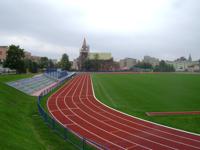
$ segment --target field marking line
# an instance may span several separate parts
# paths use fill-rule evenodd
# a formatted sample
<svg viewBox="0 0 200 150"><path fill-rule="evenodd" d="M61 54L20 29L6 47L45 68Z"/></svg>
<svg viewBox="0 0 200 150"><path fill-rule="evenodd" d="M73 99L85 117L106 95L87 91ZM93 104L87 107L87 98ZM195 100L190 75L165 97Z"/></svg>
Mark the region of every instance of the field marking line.
<svg viewBox="0 0 200 150"><path fill-rule="evenodd" d="M78 108L71 108L69 109L61 109L62 111L66 111L74 109L80 109ZM51 112L55 112L60 111L58 109L55 109L51 110Z"/></svg>
<svg viewBox="0 0 200 150"><path fill-rule="evenodd" d="M61 125L69 130L71 130L69 131L73 133L80 138L82 138L82 136L81 136L77 133L72 130L66 126L65 125L67 124L64 124L57 119L56 116L54 116L49 110L50 113L57 122ZM95 142L91 140L89 140L86 142L94 146L95 147L99 148L98 145L93 144L95 143ZM64 88L65 89L69 88L70 87L65 85ZM79 80L77 78L79 77L75 78L77 79L73 79L73 82L75 82L75 80ZM102 139L104 138L98 137L104 141L108 141L104 139ZM55 101L57 105L57 100L56 99L52 99L55 100ZM84 129L84 128L80 126L80 128ZM63 90L60 94L64 91L66 90ZM73 123L76 125L77 125L75 122ZM56 94L57 92L53 93ZM50 110L49 107L48 109ZM73 122L72 119L71 121ZM87 129L86 131L88 132ZM57 91L59 92L61 91ZM68 118L67 116L66 118ZM70 85L71 87L71 84ZM62 115L62 112L61 113Z"/></svg>
<svg viewBox="0 0 200 150"><path fill-rule="evenodd" d="M93 133L87 129L83 127L79 124L77 122L78 127L79 126L90 133L108 142L109 143L110 143L118 147L122 148L124 147L121 147L121 146L114 143L110 141L106 140L106 139L99 136L94 133ZM77 89L82 82L83 80L84 82L84 79L81 75L80 80L78 84L73 92L72 97L72 101L73 99L73 97L75 93L77 90ZM81 117L76 114L72 111L73 114L79 118L82 119ZM64 103L66 107L68 107L65 100L64 99ZM74 121L70 119L73 123ZM88 122L88 123L90 122L86 121L84 122ZM58 107L59 109L59 106Z"/></svg>
<svg viewBox="0 0 200 150"><path fill-rule="evenodd" d="M194 146L190 144L187 144L182 141L177 141L167 138L157 135L154 134L147 131L141 130L143 129L138 129L131 126L129 126L120 122L118 122L113 119L109 118L106 116L104 116L95 111L89 107L85 104L84 104L86 107L95 113L114 122L122 125L132 129L135 130L140 131L146 134L162 139L166 140L170 142L170 141L176 143L180 146L180 145L184 145L186 146L195 148L200 149L199 147ZM135 135L128 132L121 129L120 129L121 131L127 133L127 134L131 134L133 136ZM89 99L88 97L88 102L92 104L93 106L97 106L94 104L93 105ZM166 144L158 143L158 144L167 146ZM104 123L104 124L108 124L110 127L109 123L105 122ZM149 141L154 142L156 142L156 140L152 141L152 140ZM143 137L138 136L140 137L138 138L143 138ZM149 140L150 139L146 139L145 137L145 140ZM97 108L102 109L102 108L97 107ZM86 115L90 115L88 114L86 113ZM100 120L99 120L99 121L103 122ZM109 111L108 113L110 114ZM90 116L92 117L91 114ZM112 127L114 127L113 125Z"/></svg>
<svg viewBox="0 0 200 150"><path fill-rule="evenodd" d="M57 99L52 99L50 98L52 97L56 94L58 93L56 92L60 92L62 90L67 88L66 83L68 86L68 87L71 86L74 81L74 80L78 80L76 78L72 80L71 78L70 83L67 84L66 82L62 87L61 87L54 93L48 98L47 105L48 111L49 111L51 116L62 126L63 126L65 129L67 124L64 124L57 119L56 116L53 115L49 107L48 102L51 100L51 101L55 101ZM69 132L71 132L80 138L83 138L81 136L69 128L66 128L71 131Z"/></svg>
<svg viewBox="0 0 200 150"><path fill-rule="evenodd" d="M77 125L73 123L68 123L70 124L64 124L62 125L68 126Z"/></svg>
<svg viewBox="0 0 200 150"><path fill-rule="evenodd" d="M149 142L158 144L159 145L173 149L176 149L174 148L169 146L161 143L159 143L155 141L150 140L140 136L133 134L123 130L124 129L121 129L117 127L113 126L106 122L104 122L100 120L99 120L94 117L90 115L85 112L86 115L88 115L98 121L102 123L111 127L113 127L117 130L123 132L132 136L136 136L134 137L145 140ZM90 110L97 114L101 115L103 117L108 119L106 120L110 120L123 125L122 123L118 122L113 119L107 117L101 114L100 114L97 112L88 107L85 103L83 103L84 105L85 106ZM87 87L86 90L87 88L87 92L88 94L89 84L91 87L91 84L87 83ZM86 94L87 98L87 101L90 102L89 98ZM141 146L143 147L141 144L137 143L136 144ZM89 79L88 81L90 81L90 76L89 76L88 80ZM136 130L137 130L139 129L133 128ZM111 131L112 133L114 132L112 131ZM127 127L129 127L128 125ZM140 131L142 131L141 129Z"/></svg>
<svg viewBox="0 0 200 150"><path fill-rule="evenodd" d="M132 149L138 147L137 145L135 146L131 146L127 148L127 150Z"/></svg>
<svg viewBox="0 0 200 150"><path fill-rule="evenodd" d="M66 116L66 118L67 118L74 123L76 123L77 125L78 126L84 130L88 132L93 135L97 136L98 137L104 141L106 141L111 144L116 146L117 147L124 149L124 148L114 143L112 143L112 142L105 139L100 136L99 136L95 134L83 127L79 124L78 124L72 120L73 119L68 118L61 110L60 112L65 116ZM78 80L77 83L79 81L78 86L79 85L81 82L80 83L81 79L81 78L80 76L80 80ZM71 88L66 94L66 96L69 92L70 91L73 89ZM59 107L57 103L57 99L56 102L56 104L59 110ZM77 86L75 90L76 92L76 89L79 87ZM66 106L67 108L68 106L66 104L65 104ZM60 94L63 93L62 91ZM74 91L73 95L75 93ZM65 101L64 99L64 104L65 102ZM72 112L74 113L73 110Z"/></svg>
<svg viewBox="0 0 200 150"><path fill-rule="evenodd" d="M108 118L104 120L107 121L109 121L110 120L114 122L122 125L132 129L135 130L140 131L146 134L159 138L169 141L179 144L195 148L199 149L199 148L189 144L187 144L183 142L177 141L173 141L175 140L170 139L160 136L156 135L146 131L141 130L143 129L138 129L124 124L116 121L113 119L111 119L101 114L100 114L89 107L81 100L81 101L83 104L85 106L90 110L95 113L105 118ZM154 142L160 145L162 145L167 146L167 145L160 143L158 143L154 140L155 141L150 140L143 137L137 136L133 134L119 128L111 125L103 120L99 120L91 115L87 114L88 113L80 108L81 111L85 114L98 121L102 123L111 127L117 128L116 129L126 133L130 135L135 136L139 138L142 138L148 141L148 140L152 142ZM89 97L87 101L88 102L90 102ZM87 86L87 92L88 90L88 84ZM94 103L93 105L95 106ZM171 148L173 148L172 146Z"/></svg>
<svg viewBox="0 0 200 150"><path fill-rule="evenodd" d="M69 108L67 109L60 109L63 110L75 110L80 108Z"/></svg>
<svg viewBox="0 0 200 150"><path fill-rule="evenodd" d="M199 136L200 136L200 134L190 132L179 129L178 129L171 127L160 124L146 120L130 115L115 109L111 107L106 105L96 98L94 91L94 88L92 83L92 88L94 98L100 103L108 108L109 108L117 112L130 117L135 119L139 119L138 120L153 124L158 126L163 127L167 129L170 129L185 133L192 135ZM173 135L179 137L187 139L198 142L200 142L200 141L193 139L183 136L177 135L178 134L174 134L167 132L163 131L159 129L152 128L141 124L140 123L136 123L137 124L149 128L165 133ZM124 120L126 120L132 123L134 123L136 122L134 122L130 120L125 119L121 117L117 116L118 117ZM115 116L117 115L112 114ZM90 81L92 82L92 80Z"/></svg>
<svg viewBox="0 0 200 150"><path fill-rule="evenodd" d="M51 95L49 97L47 101L47 105L46 103L48 110L50 110L49 105L52 105L48 103L50 102L49 101L53 98L52 97L57 94L60 90L62 90L66 88L66 85L70 86L73 82L72 81L76 79L78 76L78 75L74 77L71 78L74 78L70 80L64 84ZM55 104L54 103L54 105L55 105Z"/></svg>
<svg viewBox="0 0 200 150"><path fill-rule="evenodd" d="M97 126L91 123L80 116L73 112L74 114L75 115L79 118L86 122L92 126L93 126L111 135L113 134L111 134L105 130L101 128L100 128ZM82 84L81 89L81 91L84 84L85 80L84 80L86 76L86 75L82 77L82 81L80 83ZM73 97L79 86L79 84L74 91L73 96L72 94L72 99ZM110 141L112 143L116 146L117 144L114 143ZM66 103L65 102L66 107L68 107ZM119 145L118 146L122 148L124 148ZM123 139L124 138L118 137L119 138ZM104 139L106 139L105 136ZM76 105L75 102L74 104ZM126 141L125 138L124 140ZM93 134L95 134L94 132ZM114 134L113 136L115 136ZM131 141L130 143L132 143ZM133 144L135 144L134 142Z"/></svg>
<svg viewBox="0 0 200 150"><path fill-rule="evenodd" d="M95 126L95 127L100 129L101 130L102 130L108 133L109 134L124 140L128 142L133 143L135 145L140 145L140 144L134 142L126 139L127 138L123 138L117 135L113 134L112 135L112 130L111 133L107 131L102 128L100 128L99 127L91 123L85 119L80 116L76 114L77 116L86 122L87 122L92 125ZM88 81L86 80L87 76L86 74L85 77L83 79L84 83L83 81L81 89L79 93L81 93L84 85L85 81ZM90 115L87 116L89 116L102 123L107 125L107 124L101 121L100 121L94 117ZM117 130L121 130L117 128L110 125L107 126L109 126L116 129ZM87 113L85 112L80 108L80 112L81 111L85 114L87 115ZM145 148L148 148L146 147L145 147L141 145L141 146ZM88 85L86 89L87 89L88 92ZM81 101L83 104L82 100ZM79 95L80 97L80 94Z"/></svg>
<svg viewBox="0 0 200 150"><path fill-rule="evenodd" d="M90 96L94 96L96 95L92 95ZM93 85L92 84L92 86L93 86ZM57 93L57 92L56 91L56 93Z"/></svg>
<svg viewBox="0 0 200 150"><path fill-rule="evenodd" d="M71 132L81 139L84 137L82 136L81 136L77 133L72 130L66 126L68 124L64 124L57 119L56 116L55 116L49 111L53 118L62 126L66 128ZM97 143L95 144L96 143L92 140L89 140L88 138L87 143L94 146L95 147L100 148L98 149L102 150L105 148L100 147L102 146ZM70 83L70 86L63 85L63 87L62 87L56 92L53 94L57 94L57 92L60 92L61 89L62 91L59 95L68 88L71 86L72 90L73 84L72 87L71 84ZM53 100L55 100L57 106L57 97L56 99L51 99ZM74 84L75 80L77 80L76 83L78 80L77 78L73 80L73 82ZM72 120L64 115L65 117L66 118L67 118L73 122ZM48 99L48 101L51 100L50 98L49 100L50 96ZM50 110L48 106L47 104L48 110ZM75 123L74 121L74 125L78 125ZM103 139L101 140L105 141L107 140ZM60 110L61 114L62 114L62 113ZM80 127L82 128L81 125ZM99 138L101 138L100 136Z"/></svg>

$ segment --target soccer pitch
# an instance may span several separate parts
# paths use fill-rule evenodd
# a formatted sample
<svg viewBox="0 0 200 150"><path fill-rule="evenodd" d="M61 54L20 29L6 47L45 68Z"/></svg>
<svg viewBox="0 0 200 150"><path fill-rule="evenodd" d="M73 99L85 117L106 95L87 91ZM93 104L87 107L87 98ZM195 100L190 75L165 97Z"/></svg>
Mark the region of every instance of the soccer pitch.
<svg viewBox="0 0 200 150"><path fill-rule="evenodd" d="M144 113L148 112L152 112L179 111L200 111L200 75L196 74L183 74L165 73L160 74L92 74L94 88L96 97L101 101L107 105L128 114L148 120L165 125L181 129L192 132L200 133L200 115L183 115L161 116L148 116Z"/></svg>

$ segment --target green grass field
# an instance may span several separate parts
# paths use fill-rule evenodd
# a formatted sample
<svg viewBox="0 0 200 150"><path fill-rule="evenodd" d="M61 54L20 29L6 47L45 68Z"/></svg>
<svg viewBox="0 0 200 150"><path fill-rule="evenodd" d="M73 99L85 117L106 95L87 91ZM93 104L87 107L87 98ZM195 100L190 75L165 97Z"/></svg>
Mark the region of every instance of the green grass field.
<svg viewBox="0 0 200 150"><path fill-rule="evenodd" d="M93 82L95 93L97 98L107 105L126 113L135 116L158 123L196 133L200 133L200 115L187 115L165 116L152 116L150 117L145 114L145 112L156 111L200 111L200 75L192 74L174 74L166 73L164 74L93 74Z"/></svg>
<svg viewBox="0 0 200 150"><path fill-rule="evenodd" d="M5 82L6 82L31 76L33 75L1 75L0 78L0 150L10 150L12 149L19 150L73 150L76 148L70 144L66 142L61 138L47 126L41 118L38 113L36 102L36 97L29 96L13 88L6 85Z"/></svg>

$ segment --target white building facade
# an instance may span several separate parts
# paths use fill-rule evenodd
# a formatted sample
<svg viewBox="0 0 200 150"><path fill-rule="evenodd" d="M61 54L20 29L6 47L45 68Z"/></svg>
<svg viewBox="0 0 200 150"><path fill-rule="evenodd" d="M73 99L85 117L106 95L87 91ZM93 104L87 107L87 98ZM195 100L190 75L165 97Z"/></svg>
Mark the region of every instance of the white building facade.
<svg viewBox="0 0 200 150"><path fill-rule="evenodd" d="M143 61L144 63L148 63L152 65L152 66L156 66L159 65L159 59L154 57L148 56L144 56Z"/></svg>
<svg viewBox="0 0 200 150"><path fill-rule="evenodd" d="M124 58L126 59L121 59L119 62L120 70L128 70L135 66L137 62L137 60L133 58Z"/></svg>

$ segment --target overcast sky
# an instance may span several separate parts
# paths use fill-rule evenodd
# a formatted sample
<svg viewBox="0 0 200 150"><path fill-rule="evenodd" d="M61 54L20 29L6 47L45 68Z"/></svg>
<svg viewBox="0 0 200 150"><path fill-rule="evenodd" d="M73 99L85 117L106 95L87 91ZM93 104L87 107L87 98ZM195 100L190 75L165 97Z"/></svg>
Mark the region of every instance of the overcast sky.
<svg viewBox="0 0 200 150"><path fill-rule="evenodd" d="M113 56L116 60L127 57L142 59L145 54L167 60L173 60L181 56L188 57L190 52L194 60L200 58L200 0L0 0L0 45L7 45L14 44L19 45L26 50L31 52L33 55L46 56L50 58L60 58L63 53L67 53L71 60L78 57L80 47L85 36L91 51L107 52L111 52Z"/></svg>

